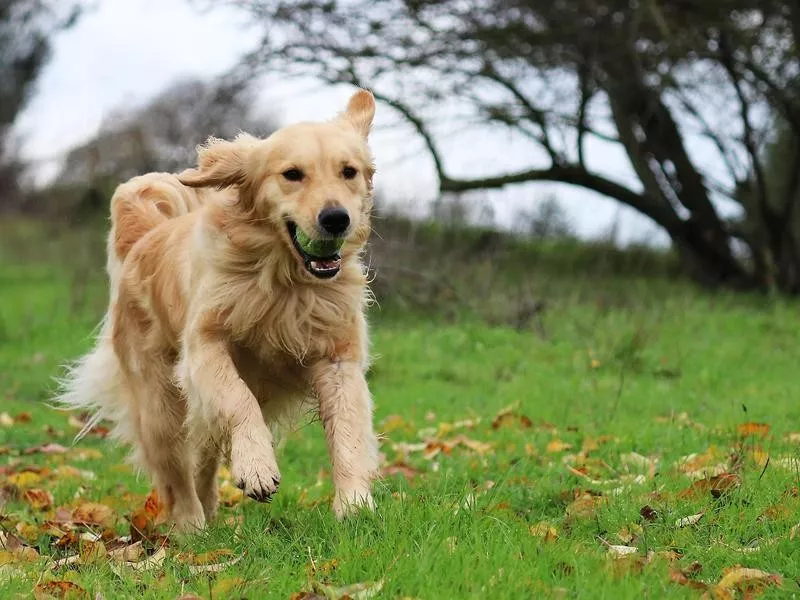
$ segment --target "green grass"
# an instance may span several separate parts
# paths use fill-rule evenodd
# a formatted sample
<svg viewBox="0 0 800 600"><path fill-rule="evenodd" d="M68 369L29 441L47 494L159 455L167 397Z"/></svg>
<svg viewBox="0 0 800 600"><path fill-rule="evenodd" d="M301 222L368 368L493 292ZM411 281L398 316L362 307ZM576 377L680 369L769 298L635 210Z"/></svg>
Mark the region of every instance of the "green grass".
<svg viewBox="0 0 800 600"><path fill-rule="evenodd" d="M2 528L25 533L43 558L0 568L0 598L29 597L37 582L72 580L93 597L175 598L191 592L205 598L287 598L319 581L336 586L383 580L382 598L509 598L532 597L611 598L699 597L701 592L670 581L670 572L700 562L698 581L715 584L729 567L741 565L783 575L782 586L765 589L765 597L800 595L800 538L790 540L790 530L800 519L798 448L787 435L800 430L797 374L800 321L796 304L759 298L705 295L682 283L631 275L605 284L614 294L591 294L585 273L561 274L559 297L548 297L543 331L492 326L469 313L443 324L434 317L408 314L388 301L371 313L376 363L370 377L387 466L402 461L402 445L466 438L492 445L474 451L461 445L427 460L421 450L411 450L405 460L416 475L410 482L395 474L376 484L377 511L338 523L329 509L332 491L323 436L318 423L299 423L279 455L284 483L271 506L247 500L226 508L203 535L172 540L163 566L148 572L116 574L108 561L53 571L44 557L61 558L75 551L58 549L41 526L54 515L30 508L10 481L1 487ZM31 415L30 421L0 427L1 478L35 465L51 467L35 485L53 492L55 508L96 500L114 508L116 534L128 534L125 516L141 506L149 483L123 467L124 451L92 436L64 454L25 454L26 449L52 441L70 447L73 432L66 415L44 406L60 364L86 350L105 301L104 283L79 255L56 244L39 256L15 255L4 244L0 261L0 412ZM703 490L690 497L680 495L693 481L675 465L682 456L718 452L706 467L722 462L740 478L741 485L721 494ZM202 552L222 548L232 550L242 560L219 573L194 575L176 558L180 551ZM640 468L625 459L632 452L657 459L656 475L634 479ZM638 556L624 561L611 557L605 543L638 547ZM771 425L766 437L739 435L738 426L751 421ZM531 529L543 521L558 534L555 540L533 535ZM77 467L83 474L67 478L55 470L60 463ZM704 512L696 526L676 527L677 519ZM494 429L495 415L510 405L514 414ZM572 500L589 490L602 500ZM72 250L89 241L79 236L68 241ZM646 564L638 559L651 550L658 554ZM467 418L473 426L446 430ZM654 510L646 520L639 512L646 505ZM663 557L670 549L681 555L673 561Z"/></svg>

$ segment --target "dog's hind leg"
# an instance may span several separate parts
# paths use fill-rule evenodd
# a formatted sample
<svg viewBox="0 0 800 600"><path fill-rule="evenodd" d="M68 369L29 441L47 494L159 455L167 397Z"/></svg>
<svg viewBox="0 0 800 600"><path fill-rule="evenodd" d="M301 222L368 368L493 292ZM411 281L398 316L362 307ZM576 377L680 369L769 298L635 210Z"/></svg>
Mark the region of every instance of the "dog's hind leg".
<svg viewBox="0 0 800 600"><path fill-rule="evenodd" d="M195 475L195 452L187 439L185 426L186 408L185 400L171 380L168 369L149 363L140 375L132 377L131 383L136 395L137 421L137 434L143 462L153 477L161 498L166 502L170 517L182 532L204 527L206 521L203 507L197 493Z"/></svg>
<svg viewBox="0 0 800 600"><path fill-rule="evenodd" d="M196 489L207 521L212 519L216 514L218 502L218 488L217 475L221 454L221 449L217 441L213 439L209 439L202 444L199 451L195 477Z"/></svg>

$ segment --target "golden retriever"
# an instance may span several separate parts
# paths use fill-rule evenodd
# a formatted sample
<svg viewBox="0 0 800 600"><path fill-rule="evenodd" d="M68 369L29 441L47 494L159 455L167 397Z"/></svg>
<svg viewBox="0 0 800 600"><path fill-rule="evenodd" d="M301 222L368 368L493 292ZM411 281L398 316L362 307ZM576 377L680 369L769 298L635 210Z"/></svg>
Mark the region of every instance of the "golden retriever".
<svg viewBox="0 0 800 600"><path fill-rule="evenodd" d="M198 166L176 175L152 172L119 185L111 201L111 227L108 242L109 305L94 349L68 371L59 400L67 406L96 412L86 430L103 417L116 422L115 434L133 447L138 462L149 472L176 525L184 531L202 527L215 514L217 503L216 475L223 453L229 453L233 479L251 498L267 502L278 489L281 478L274 451L272 426L306 401L318 408L331 457L335 513L339 518L360 507L374 507L370 486L378 467L377 443L372 424L372 401L365 377L369 350L365 308L370 297L361 254L370 233L374 164L367 142L375 111L373 94L361 89L352 95L345 110L330 121L301 123L282 128L264 140L242 133L233 141L211 139L198 150Z"/></svg>

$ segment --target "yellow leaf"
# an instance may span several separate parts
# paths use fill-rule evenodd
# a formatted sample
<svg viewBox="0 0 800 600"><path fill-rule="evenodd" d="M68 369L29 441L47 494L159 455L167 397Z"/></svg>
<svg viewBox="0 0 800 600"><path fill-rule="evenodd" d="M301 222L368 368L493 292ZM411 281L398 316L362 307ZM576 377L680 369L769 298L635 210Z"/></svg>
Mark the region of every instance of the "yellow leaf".
<svg viewBox="0 0 800 600"><path fill-rule="evenodd" d="M552 440L547 444L546 449L547 453L556 453L568 450L572 448L572 445L561 440L557 438Z"/></svg>
<svg viewBox="0 0 800 600"><path fill-rule="evenodd" d="M544 542L552 542L557 540L559 536L556 529L547 522L543 521L530 526L529 530L531 535L542 538Z"/></svg>
<svg viewBox="0 0 800 600"><path fill-rule="evenodd" d="M10 427L14 425L14 418L6 412L2 412L4 413L0 413L0 425L6 427Z"/></svg>
<svg viewBox="0 0 800 600"><path fill-rule="evenodd" d="M381 423L380 430L385 433L391 433L398 430L413 431L413 429L407 421L400 415L394 414L386 417Z"/></svg>
<svg viewBox="0 0 800 600"><path fill-rule="evenodd" d="M219 501L221 505L229 507L234 506L242 502L244 495L242 490L234 486L226 479L219 487Z"/></svg>
<svg viewBox="0 0 800 600"><path fill-rule="evenodd" d="M247 582L241 577L222 578L213 586L211 596L213 598L224 598L233 597L236 590L244 588Z"/></svg>
<svg viewBox="0 0 800 600"><path fill-rule="evenodd" d="M758 569L741 567L735 567L725 571L725 574L716 586L723 589L753 590L758 589L771 585L781 585L782 581L782 575L770 573Z"/></svg>
<svg viewBox="0 0 800 600"><path fill-rule="evenodd" d="M21 489L29 488L38 483L41 479L40 475L31 471L22 471L22 472L9 475L8 478L8 482Z"/></svg>

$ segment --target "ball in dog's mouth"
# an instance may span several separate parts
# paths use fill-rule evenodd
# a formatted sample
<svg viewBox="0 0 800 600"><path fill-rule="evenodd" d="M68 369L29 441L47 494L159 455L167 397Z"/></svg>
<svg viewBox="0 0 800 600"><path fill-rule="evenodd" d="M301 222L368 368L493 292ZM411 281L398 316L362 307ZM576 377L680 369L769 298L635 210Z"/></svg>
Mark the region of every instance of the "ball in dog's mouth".
<svg viewBox="0 0 800 600"><path fill-rule="evenodd" d="M289 221L287 225L292 242L303 260L306 269L317 278L326 279L335 276L341 268L341 256L339 251L346 241L345 237L311 237L293 222Z"/></svg>

